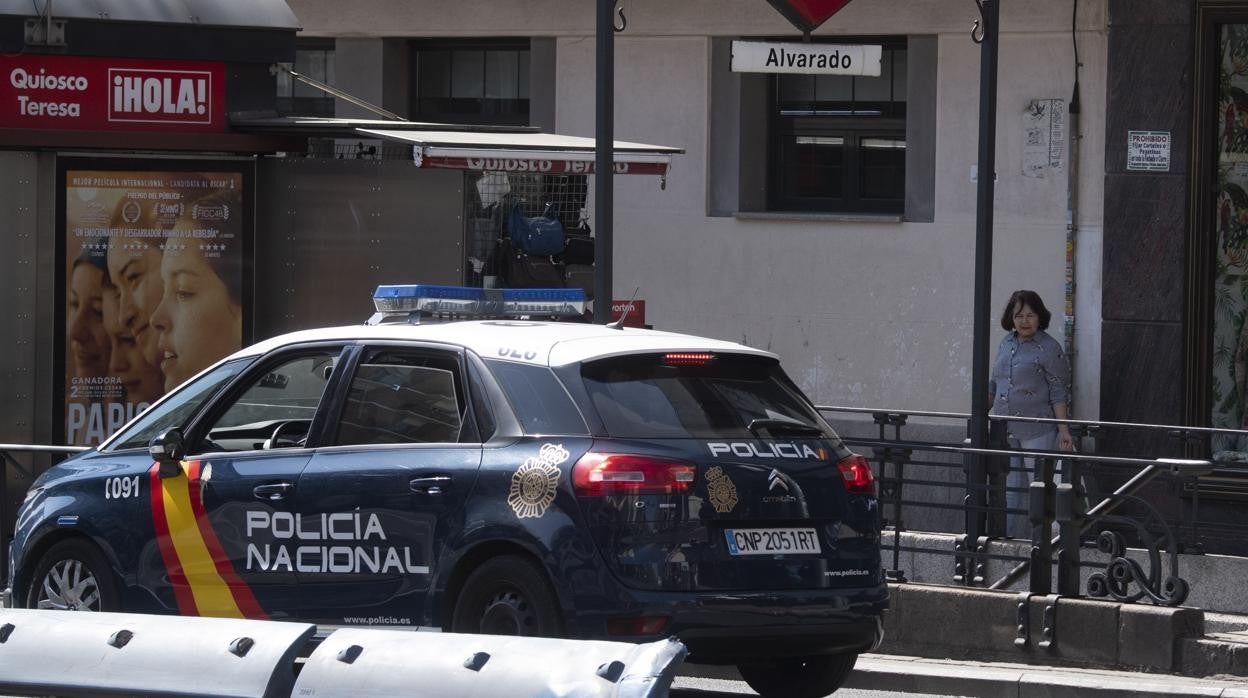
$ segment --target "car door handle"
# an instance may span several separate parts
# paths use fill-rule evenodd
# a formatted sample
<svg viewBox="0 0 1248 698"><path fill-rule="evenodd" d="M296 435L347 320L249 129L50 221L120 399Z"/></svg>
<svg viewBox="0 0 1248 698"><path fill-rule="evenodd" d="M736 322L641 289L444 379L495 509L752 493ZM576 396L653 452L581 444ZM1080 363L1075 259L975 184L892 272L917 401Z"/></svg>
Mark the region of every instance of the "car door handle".
<svg viewBox="0 0 1248 698"><path fill-rule="evenodd" d="M438 495L442 494L445 488L449 488L452 481L452 477L445 475L430 476L415 478L409 481L409 488L414 492L432 495Z"/></svg>
<svg viewBox="0 0 1248 698"><path fill-rule="evenodd" d="M254 488L253 492L256 498L264 500L275 501L282 499L295 488L292 483L284 482L274 484L260 485Z"/></svg>

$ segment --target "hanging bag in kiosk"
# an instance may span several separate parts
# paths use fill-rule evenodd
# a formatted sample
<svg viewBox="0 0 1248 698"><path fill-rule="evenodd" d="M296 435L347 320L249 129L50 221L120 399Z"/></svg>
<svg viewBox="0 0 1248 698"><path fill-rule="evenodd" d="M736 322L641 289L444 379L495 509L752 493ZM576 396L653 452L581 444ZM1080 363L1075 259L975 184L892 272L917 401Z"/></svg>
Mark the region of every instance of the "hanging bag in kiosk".
<svg viewBox="0 0 1248 698"><path fill-rule="evenodd" d="M565 250L565 232L553 204L548 203L542 216L532 218L524 216L520 203L515 203L512 208L508 222L510 238L515 250L527 255L548 256L560 254Z"/></svg>

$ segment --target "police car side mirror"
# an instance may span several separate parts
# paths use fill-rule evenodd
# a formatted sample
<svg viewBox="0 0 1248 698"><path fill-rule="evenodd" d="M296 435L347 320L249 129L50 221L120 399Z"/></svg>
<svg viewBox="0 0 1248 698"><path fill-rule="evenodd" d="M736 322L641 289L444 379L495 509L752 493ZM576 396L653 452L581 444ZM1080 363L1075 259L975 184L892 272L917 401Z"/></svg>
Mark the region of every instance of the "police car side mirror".
<svg viewBox="0 0 1248 698"><path fill-rule="evenodd" d="M180 463L185 454L183 437L179 429L169 429L155 436L149 443L149 454L158 465L158 476L163 479L177 476L182 474Z"/></svg>

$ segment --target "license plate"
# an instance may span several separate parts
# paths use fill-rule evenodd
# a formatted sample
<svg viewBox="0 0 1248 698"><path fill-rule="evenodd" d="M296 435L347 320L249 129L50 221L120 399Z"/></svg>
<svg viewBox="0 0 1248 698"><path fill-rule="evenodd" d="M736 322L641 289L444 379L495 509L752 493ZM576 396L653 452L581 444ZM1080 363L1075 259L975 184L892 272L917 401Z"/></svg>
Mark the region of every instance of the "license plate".
<svg viewBox="0 0 1248 698"><path fill-rule="evenodd" d="M748 529L725 529L725 536L730 554L734 556L794 554L816 554L821 551L815 528L750 528Z"/></svg>

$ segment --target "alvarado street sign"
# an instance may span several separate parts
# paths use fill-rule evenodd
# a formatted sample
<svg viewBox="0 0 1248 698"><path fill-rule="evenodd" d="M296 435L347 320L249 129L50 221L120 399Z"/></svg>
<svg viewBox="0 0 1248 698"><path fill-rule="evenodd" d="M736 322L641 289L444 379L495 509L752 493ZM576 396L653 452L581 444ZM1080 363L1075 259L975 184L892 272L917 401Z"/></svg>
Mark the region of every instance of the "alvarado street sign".
<svg viewBox="0 0 1248 698"><path fill-rule="evenodd" d="M808 34L849 3L851 0L767 0L774 7L802 32Z"/></svg>
<svg viewBox="0 0 1248 698"><path fill-rule="evenodd" d="M732 41L731 71L736 72L815 74L877 76L881 74L882 47L878 45L844 45L804 43L752 42Z"/></svg>

